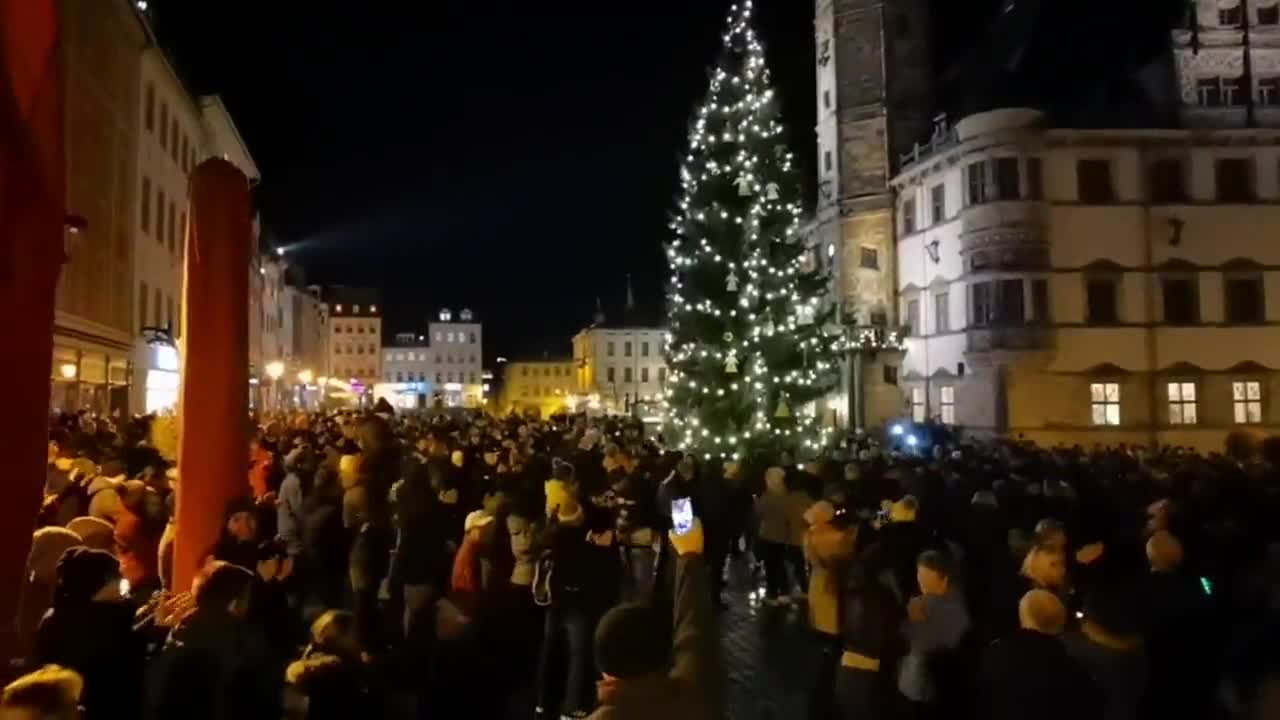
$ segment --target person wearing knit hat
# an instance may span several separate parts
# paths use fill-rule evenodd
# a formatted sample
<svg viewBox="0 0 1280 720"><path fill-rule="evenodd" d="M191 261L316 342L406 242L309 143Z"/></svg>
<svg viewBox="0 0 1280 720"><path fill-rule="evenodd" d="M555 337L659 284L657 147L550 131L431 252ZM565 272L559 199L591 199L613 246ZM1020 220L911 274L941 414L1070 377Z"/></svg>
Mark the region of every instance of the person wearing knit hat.
<svg viewBox="0 0 1280 720"><path fill-rule="evenodd" d="M97 517L83 516L74 519L67 523L66 528L80 537L84 545L90 548L111 551L114 547L114 527L108 522Z"/></svg>

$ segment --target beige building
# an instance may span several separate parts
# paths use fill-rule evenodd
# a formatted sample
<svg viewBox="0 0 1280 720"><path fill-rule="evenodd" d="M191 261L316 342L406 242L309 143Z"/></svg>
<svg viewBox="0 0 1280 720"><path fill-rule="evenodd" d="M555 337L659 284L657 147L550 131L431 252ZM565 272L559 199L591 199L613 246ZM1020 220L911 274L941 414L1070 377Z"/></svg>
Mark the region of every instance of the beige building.
<svg viewBox="0 0 1280 720"><path fill-rule="evenodd" d="M368 289L338 286L325 289L323 317L327 325L328 377L351 386L349 401L360 401L382 378L381 352L382 322L381 309L376 292Z"/></svg>
<svg viewBox="0 0 1280 720"><path fill-rule="evenodd" d="M484 401L483 354L483 326L470 310L465 308L455 312L446 308L438 311L437 320L429 323L427 336L429 345L427 379L432 385L432 391L446 407L480 407Z"/></svg>
<svg viewBox="0 0 1280 720"><path fill-rule="evenodd" d="M133 253L139 205L136 179L141 131L138 117L141 50L147 43L147 33L132 3L125 0L63 3L62 54L67 85L65 106L67 211L86 220L85 230L71 237L57 290L50 404L54 409L129 410L130 359L135 322Z"/></svg>
<svg viewBox="0 0 1280 720"><path fill-rule="evenodd" d="M544 418L559 412L572 412L579 409L579 403L589 403L586 399L579 395L577 366L571 358L551 359L509 362L505 365L502 378L502 395L498 405L501 413L533 414Z"/></svg>
<svg viewBox="0 0 1280 720"><path fill-rule="evenodd" d="M1280 405L1271 402L1280 385L1280 250L1272 240L1280 219L1280 130L1084 130L1049 128L1037 111L1007 108L960 120L950 141L921 154L894 179L900 236L897 249L899 309L910 332L901 378L904 405L916 418L937 417L976 432L1020 434L1043 443L1168 443L1220 450L1225 434L1239 428L1270 432L1280 428Z"/></svg>
<svg viewBox="0 0 1280 720"><path fill-rule="evenodd" d="M664 391L668 371L665 361L667 330L656 327L613 326L600 322L578 333L573 340L574 361L576 366L577 393L608 413L629 413L636 402L656 404Z"/></svg>

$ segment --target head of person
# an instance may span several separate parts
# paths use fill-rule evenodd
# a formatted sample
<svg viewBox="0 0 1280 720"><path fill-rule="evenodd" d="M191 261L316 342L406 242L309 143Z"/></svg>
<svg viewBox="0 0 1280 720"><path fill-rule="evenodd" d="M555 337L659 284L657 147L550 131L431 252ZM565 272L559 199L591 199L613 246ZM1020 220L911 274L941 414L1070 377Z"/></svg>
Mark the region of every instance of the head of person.
<svg viewBox="0 0 1280 720"><path fill-rule="evenodd" d="M786 492L785 471L781 466L774 466L767 469L765 473L765 488L767 492L775 494L781 494Z"/></svg>
<svg viewBox="0 0 1280 720"><path fill-rule="evenodd" d="M668 644L664 637L662 625L653 608L646 604L634 603L624 603L613 608L604 615L597 626L594 638L594 655L599 669L606 679L625 680L665 673L669 654Z"/></svg>
<svg viewBox="0 0 1280 720"><path fill-rule="evenodd" d="M1167 530L1158 530L1148 539L1145 549L1149 565L1153 572L1162 573L1174 572L1181 566L1183 559L1183 549L1180 540Z"/></svg>
<svg viewBox="0 0 1280 720"><path fill-rule="evenodd" d="M348 658L360 657L361 647L356 629L356 619L353 613L342 610L328 610L319 616L313 623L310 630L312 647L330 654Z"/></svg>
<svg viewBox="0 0 1280 720"><path fill-rule="evenodd" d="M54 607L82 607L91 603L119 601L122 596L121 574L118 560L110 552L78 546L67 549L57 563L54 597Z"/></svg>
<svg viewBox="0 0 1280 720"><path fill-rule="evenodd" d="M695 478L696 468L694 460L691 455L685 455L679 461L675 467L679 475L686 480L691 480Z"/></svg>
<svg viewBox="0 0 1280 720"><path fill-rule="evenodd" d="M239 542L255 542L258 538L258 519L255 508L252 503L246 499L238 499L229 503L225 515L224 533L229 537Z"/></svg>
<svg viewBox="0 0 1280 720"><path fill-rule="evenodd" d="M0 720L77 720L81 717L80 700L84 684L83 678L74 671L54 665L49 665L19 678L5 687L0 695Z"/></svg>
<svg viewBox="0 0 1280 720"><path fill-rule="evenodd" d="M848 482L855 482L861 478L861 468L859 464L850 462L844 465L843 472L844 479Z"/></svg>
<svg viewBox="0 0 1280 720"><path fill-rule="evenodd" d="M221 561L212 561L205 569L193 584L196 608L198 612L226 613L242 619L249 611L251 589L255 577L252 571L242 567Z"/></svg>
<svg viewBox="0 0 1280 720"><path fill-rule="evenodd" d="M1051 547L1033 545L1026 554L1022 567L1022 574L1041 588L1050 588L1054 589L1062 587L1066 581L1066 557L1062 551Z"/></svg>
<svg viewBox="0 0 1280 720"><path fill-rule="evenodd" d="M1060 599L1051 592L1039 589L1033 589L1024 594L1019 603L1019 622L1021 628L1053 636L1060 635L1066 624L1066 610Z"/></svg>
<svg viewBox="0 0 1280 720"><path fill-rule="evenodd" d="M889 509L889 516L890 522L915 522L919 508L919 503L916 497L912 495L906 495L898 501L892 504Z"/></svg>
<svg viewBox="0 0 1280 720"><path fill-rule="evenodd" d="M1034 530L1034 543L1039 546L1065 553L1067 549L1068 539L1065 527L1061 521L1053 518L1044 518L1037 523Z"/></svg>
<svg viewBox="0 0 1280 720"><path fill-rule="evenodd" d="M950 556L945 553L935 550L927 550L920 555L917 560L916 573L918 583L923 595L943 595L951 589L956 572L954 562Z"/></svg>

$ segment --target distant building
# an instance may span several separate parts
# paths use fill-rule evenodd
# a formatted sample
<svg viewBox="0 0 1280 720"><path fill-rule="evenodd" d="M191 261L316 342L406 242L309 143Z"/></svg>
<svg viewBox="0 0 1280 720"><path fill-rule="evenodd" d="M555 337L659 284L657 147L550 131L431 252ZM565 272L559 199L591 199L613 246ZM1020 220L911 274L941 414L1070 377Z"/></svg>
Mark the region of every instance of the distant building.
<svg viewBox="0 0 1280 720"><path fill-rule="evenodd" d="M588 400L586 394L580 394L578 383L578 367L572 358L548 358L540 360L509 361L504 367L502 379L502 393L498 406L501 413L533 414L544 418L559 412L572 412L587 408Z"/></svg>
<svg viewBox="0 0 1280 720"><path fill-rule="evenodd" d="M353 399L360 400L382 378L382 318L378 295L375 290L343 286L334 286L324 289L323 296L325 306L324 315L328 324L327 338L329 377L350 385Z"/></svg>
<svg viewBox="0 0 1280 720"><path fill-rule="evenodd" d="M598 322L575 335L573 343L577 393L600 405L604 411L611 413L630 413L636 403L657 403L665 389L668 370L665 361L666 329L659 327L632 327L607 325L600 316Z"/></svg>
<svg viewBox="0 0 1280 720"><path fill-rule="evenodd" d="M1280 127L1280 5L1270 0L1247 2L1224 0L1193 0L1188 6L1187 25L1174 31L1172 39L1175 74L1183 124L1190 127L1223 128Z"/></svg>
<svg viewBox="0 0 1280 720"><path fill-rule="evenodd" d="M468 308L455 312L446 308L438 312L436 321L428 323L428 379L444 405L451 407L480 407L484 400L483 355L483 326Z"/></svg>
<svg viewBox="0 0 1280 720"><path fill-rule="evenodd" d="M420 409L428 407L434 394L435 386L433 379L434 365L430 359L430 350L426 335L409 332L395 335L393 342L382 347L382 379L375 387L375 397L386 397L393 406L406 409Z"/></svg>

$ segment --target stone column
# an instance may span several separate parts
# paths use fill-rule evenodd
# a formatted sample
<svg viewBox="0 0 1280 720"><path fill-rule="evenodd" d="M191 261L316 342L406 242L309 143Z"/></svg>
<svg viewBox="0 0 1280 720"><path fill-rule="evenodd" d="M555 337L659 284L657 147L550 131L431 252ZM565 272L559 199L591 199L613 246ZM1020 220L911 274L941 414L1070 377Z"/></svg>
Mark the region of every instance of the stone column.
<svg viewBox="0 0 1280 720"><path fill-rule="evenodd" d="M8 309L6 339L0 357L0 375L6 382L4 412L0 413L0 434L6 450L0 454L0 477L4 478L4 503L0 504L0 650L8 661L20 653L17 618L36 513L41 502L46 469L55 298L58 276L65 256L64 235L67 214L64 149L64 80L58 39L61 28L61 14L57 0L0 0L0 293L0 306Z"/></svg>
<svg viewBox="0 0 1280 720"><path fill-rule="evenodd" d="M225 160L214 158L199 164L191 179L191 219L185 256L184 338L183 367L180 403L179 477L176 518L177 526L174 561L174 588L187 590L208 549L218 538L226 503L247 493L248 423L248 271L251 253L251 226L248 181L242 172Z"/></svg>

